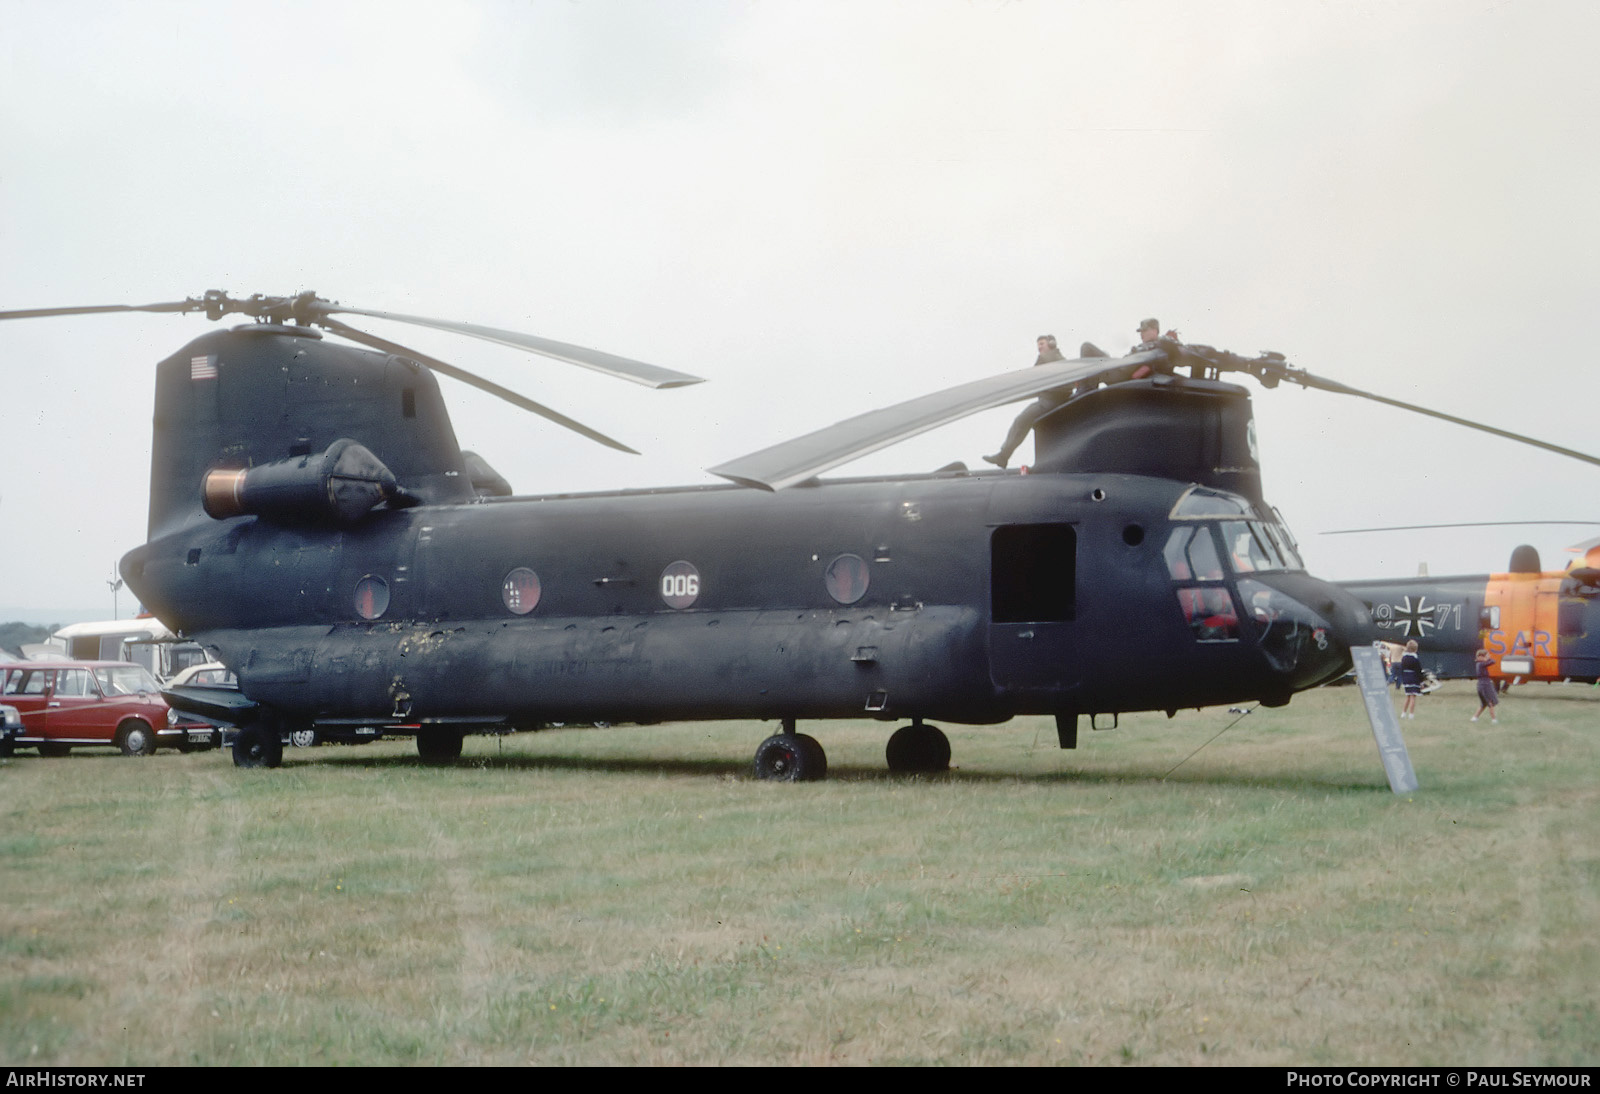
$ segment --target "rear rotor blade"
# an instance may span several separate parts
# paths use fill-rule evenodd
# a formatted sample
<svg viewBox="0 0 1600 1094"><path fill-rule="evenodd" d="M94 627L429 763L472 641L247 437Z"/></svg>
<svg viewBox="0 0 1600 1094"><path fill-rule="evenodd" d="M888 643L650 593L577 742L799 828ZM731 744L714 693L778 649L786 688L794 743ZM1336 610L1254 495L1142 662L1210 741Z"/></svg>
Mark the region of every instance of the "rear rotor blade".
<svg viewBox="0 0 1600 1094"><path fill-rule="evenodd" d="M210 290L198 299L142 305L105 305L0 311L0 320L118 312L205 312L213 321L229 314L242 314L267 322L330 325L329 316L336 313L363 315L456 333L523 350L658 389L685 386L703 382L703 378L608 353L514 331L478 325L384 311L346 307L307 291L291 296L254 295L237 299L220 290Z"/></svg>
<svg viewBox="0 0 1600 1094"><path fill-rule="evenodd" d="M318 323L335 334L361 344L418 361L431 369L498 397L610 448L637 455L637 450L500 385L420 352L352 328L336 320L325 318Z"/></svg>
<svg viewBox="0 0 1600 1094"><path fill-rule="evenodd" d="M342 313L363 315L453 332L532 352L654 388L672 388L703 382L703 378L599 351L509 330L383 311L359 309L329 304L323 306L327 313Z"/></svg>

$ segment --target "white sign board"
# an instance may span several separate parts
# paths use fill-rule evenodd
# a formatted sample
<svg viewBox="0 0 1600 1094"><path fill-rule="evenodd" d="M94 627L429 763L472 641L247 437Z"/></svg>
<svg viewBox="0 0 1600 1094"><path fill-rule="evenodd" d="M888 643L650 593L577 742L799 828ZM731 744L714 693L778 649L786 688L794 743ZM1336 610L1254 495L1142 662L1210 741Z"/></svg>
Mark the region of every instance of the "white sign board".
<svg viewBox="0 0 1600 1094"><path fill-rule="evenodd" d="M1391 788L1396 795L1416 791L1418 784L1401 733L1396 714L1390 698L1380 652L1371 646L1352 647L1351 653L1362 698Z"/></svg>

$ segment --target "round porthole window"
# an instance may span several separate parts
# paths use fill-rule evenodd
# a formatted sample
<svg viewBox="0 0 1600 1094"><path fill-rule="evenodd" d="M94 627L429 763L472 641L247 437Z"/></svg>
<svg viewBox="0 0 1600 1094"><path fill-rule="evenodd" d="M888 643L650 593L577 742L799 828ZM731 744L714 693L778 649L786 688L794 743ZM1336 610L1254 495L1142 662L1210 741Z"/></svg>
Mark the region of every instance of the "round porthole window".
<svg viewBox="0 0 1600 1094"><path fill-rule="evenodd" d="M865 560L855 554L842 554L832 560L825 571L824 580L829 595L837 602L844 605L854 604L865 595L869 584L869 567Z"/></svg>
<svg viewBox="0 0 1600 1094"><path fill-rule="evenodd" d="M502 601L507 610L518 615L528 614L537 606L541 593L540 580L535 572L525 567L518 567L509 572L502 583Z"/></svg>
<svg viewBox="0 0 1600 1094"><path fill-rule="evenodd" d="M667 606L676 609L686 609L696 602L701 588L701 579L697 569L692 563L680 560L672 563L663 570L659 585L660 595Z"/></svg>
<svg viewBox="0 0 1600 1094"><path fill-rule="evenodd" d="M390 592L387 583L380 577L369 575L359 581L355 589L354 604L357 613L362 619L373 620L382 616L389 606Z"/></svg>

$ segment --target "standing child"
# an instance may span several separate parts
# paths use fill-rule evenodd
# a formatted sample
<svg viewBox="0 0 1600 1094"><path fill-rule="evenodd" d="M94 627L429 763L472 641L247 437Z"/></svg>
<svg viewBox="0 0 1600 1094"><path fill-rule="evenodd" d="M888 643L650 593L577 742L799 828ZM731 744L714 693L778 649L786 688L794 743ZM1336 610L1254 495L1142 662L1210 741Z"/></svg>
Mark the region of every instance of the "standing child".
<svg viewBox="0 0 1600 1094"><path fill-rule="evenodd" d="M1495 682L1490 675L1490 655L1486 649L1480 649L1475 655L1477 693L1480 703L1478 711L1472 716L1471 721L1476 722L1486 710L1490 713L1491 724L1497 724L1498 693Z"/></svg>
<svg viewBox="0 0 1600 1094"><path fill-rule="evenodd" d="M1401 717L1414 720L1417 697L1421 694L1423 678L1421 662L1417 653L1418 644L1414 639L1407 642L1399 667L1399 680L1405 694Z"/></svg>

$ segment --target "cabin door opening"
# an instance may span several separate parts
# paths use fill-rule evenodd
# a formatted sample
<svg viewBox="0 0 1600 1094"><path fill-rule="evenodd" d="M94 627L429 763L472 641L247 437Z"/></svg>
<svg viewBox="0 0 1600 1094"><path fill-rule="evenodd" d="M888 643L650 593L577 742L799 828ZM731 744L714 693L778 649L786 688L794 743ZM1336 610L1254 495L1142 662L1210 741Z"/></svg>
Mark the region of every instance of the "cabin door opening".
<svg viewBox="0 0 1600 1094"><path fill-rule="evenodd" d="M991 534L990 607L990 678L996 686L1011 689L1057 689L1074 686L1079 679L1076 579L1076 528L1069 524L999 525Z"/></svg>

